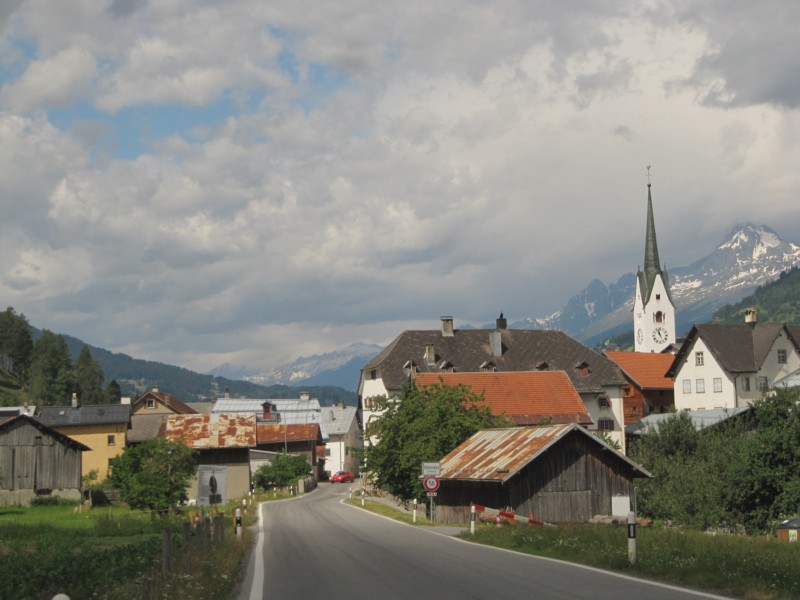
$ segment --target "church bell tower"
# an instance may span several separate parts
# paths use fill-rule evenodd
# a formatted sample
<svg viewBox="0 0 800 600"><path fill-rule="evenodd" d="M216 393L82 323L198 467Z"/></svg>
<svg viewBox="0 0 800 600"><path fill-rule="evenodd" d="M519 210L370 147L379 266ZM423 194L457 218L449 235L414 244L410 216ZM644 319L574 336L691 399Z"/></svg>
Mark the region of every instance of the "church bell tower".
<svg viewBox="0 0 800 600"><path fill-rule="evenodd" d="M634 305L635 352L660 352L676 341L675 308L671 298L667 270L660 267L653 213L650 181L648 168L648 183L646 235L644 265L642 270L637 269L636 290Z"/></svg>

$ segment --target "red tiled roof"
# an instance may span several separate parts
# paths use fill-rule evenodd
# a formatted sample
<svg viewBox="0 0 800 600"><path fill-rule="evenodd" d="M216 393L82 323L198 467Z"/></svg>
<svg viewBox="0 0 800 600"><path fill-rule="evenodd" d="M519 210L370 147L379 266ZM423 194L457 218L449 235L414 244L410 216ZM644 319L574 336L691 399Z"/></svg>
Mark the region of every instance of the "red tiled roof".
<svg viewBox="0 0 800 600"><path fill-rule="evenodd" d="M230 448L256 447L256 415L222 414L207 414L173 415L168 417L164 423L163 428L165 437L174 441L180 442L195 449Z"/></svg>
<svg viewBox="0 0 800 600"><path fill-rule="evenodd" d="M667 353L654 353L610 351L604 353L620 367L624 374L641 389L673 389L674 385L673 379L666 376L667 372L672 364L675 357Z"/></svg>
<svg viewBox="0 0 800 600"><path fill-rule="evenodd" d="M418 386L443 385L450 386L465 385L475 393L484 396L485 403L495 415L505 415L518 425L534 425L551 416L553 423L575 423L588 424L593 422L585 405L574 387L568 375L562 371L526 371L524 372L464 372L432 374L416 374L415 379Z"/></svg>
<svg viewBox="0 0 800 600"><path fill-rule="evenodd" d="M318 423L303 424L277 424L259 423L257 426L257 436L258 444L267 444L287 441L291 442L302 441L322 441L320 427Z"/></svg>

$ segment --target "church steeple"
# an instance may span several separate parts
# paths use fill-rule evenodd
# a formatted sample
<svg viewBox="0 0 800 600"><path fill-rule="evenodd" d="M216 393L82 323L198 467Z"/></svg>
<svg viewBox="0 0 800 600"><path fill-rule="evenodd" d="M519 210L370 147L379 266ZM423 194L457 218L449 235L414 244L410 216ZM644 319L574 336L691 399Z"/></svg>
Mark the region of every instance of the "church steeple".
<svg viewBox="0 0 800 600"><path fill-rule="evenodd" d="M647 214L644 265L642 288L644 303L648 303L656 276L662 273L659 258L652 204L651 187L651 183L648 181Z"/></svg>
<svg viewBox="0 0 800 600"><path fill-rule="evenodd" d="M652 202L651 184L649 180L649 167L648 165L647 202L647 214L644 265L642 270L638 270L634 308L635 349L638 352L659 352L665 347L675 342L675 309L671 298L669 280L666 270L661 268L657 244Z"/></svg>

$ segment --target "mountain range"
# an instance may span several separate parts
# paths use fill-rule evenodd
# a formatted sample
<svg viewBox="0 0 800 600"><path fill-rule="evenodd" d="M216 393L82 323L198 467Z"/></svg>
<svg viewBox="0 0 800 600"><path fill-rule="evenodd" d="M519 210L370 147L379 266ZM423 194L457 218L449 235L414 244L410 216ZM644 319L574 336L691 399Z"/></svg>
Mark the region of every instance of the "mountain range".
<svg viewBox="0 0 800 600"><path fill-rule="evenodd" d="M752 293L759 287L777 279L781 273L800 265L800 245L782 241L776 232L766 225L741 224L725 236L712 253L687 266L669 269L672 298L676 305L676 332L679 336L689 330L694 323L710 322L714 312L728 304L732 304ZM546 317L532 317L511 323L509 327L524 329L559 329L592 347L608 339L632 330L632 311L636 280L635 273L625 273L615 282L606 284L597 279L592 280L581 292L571 297L560 310ZM242 379L255 383L300 385L308 383L337 385L353 391L358 381L360 368L383 349L378 345L354 344L340 351L306 357L261 374L241 374ZM233 376L236 372L222 369L213 373ZM494 323L482 327L494 328Z"/></svg>
<svg viewBox="0 0 800 600"><path fill-rule="evenodd" d="M781 240L777 233L766 225L743 224L736 227L720 242L712 253L685 267L669 269L671 296L676 308L676 332L679 337L695 323L709 322L716 309L734 303L751 293L757 288L778 278L780 274L800 264L800 245ZM621 276L616 283L605 284L595 279L582 291L569 299L562 309L547 317L526 319L510 325L517 328L559 329L592 347L603 341L632 329L632 311L636 281L635 273L628 273Z"/></svg>

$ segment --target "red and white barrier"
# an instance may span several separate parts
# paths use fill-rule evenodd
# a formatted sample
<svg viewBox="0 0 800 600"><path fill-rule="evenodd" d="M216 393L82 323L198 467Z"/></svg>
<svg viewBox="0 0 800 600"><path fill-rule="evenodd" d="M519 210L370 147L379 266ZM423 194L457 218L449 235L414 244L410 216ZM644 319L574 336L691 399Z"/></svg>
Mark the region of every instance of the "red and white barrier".
<svg viewBox="0 0 800 600"><path fill-rule="evenodd" d="M481 512L490 517L494 517L499 527L500 519L503 518L511 522L527 523L529 525L535 525L542 526L546 524L541 521L534 519L532 511L528 517L526 517L509 512L486 507L473 503L470 505L474 508L476 512Z"/></svg>

